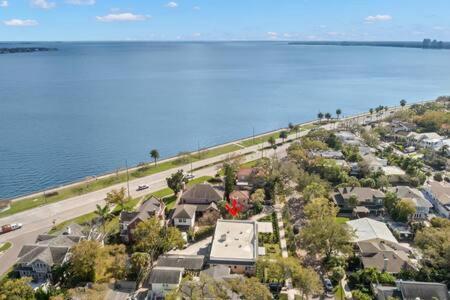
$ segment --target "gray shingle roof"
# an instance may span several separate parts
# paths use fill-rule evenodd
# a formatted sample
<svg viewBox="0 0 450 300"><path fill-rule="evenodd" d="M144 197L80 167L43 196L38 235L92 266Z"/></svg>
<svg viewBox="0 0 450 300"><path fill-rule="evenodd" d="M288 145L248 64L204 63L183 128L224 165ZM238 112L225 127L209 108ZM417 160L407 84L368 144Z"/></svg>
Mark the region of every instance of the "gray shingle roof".
<svg viewBox="0 0 450 300"><path fill-rule="evenodd" d="M426 282L402 281L396 281L397 286L401 292L404 300L411 300L415 299L430 300L432 299L447 300L449 299L448 289L447 289L446 285L440 283Z"/></svg>
<svg viewBox="0 0 450 300"><path fill-rule="evenodd" d="M349 200L352 195L356 196L359 202L369 201L373 199L374 198L382 198L385 196L384 193L378 190L370 188L360 187L346 187L342 188L338 188L338 191L342 198L346 200Z"/></svg>
<svg viewBox="0 0 450 300"><path fill-rule="evenodd" d="M66 235L62 235L54 236L56 235L42 234L44 235L39 235L36 240L36 244L40 245L57 246L63 246L70 247L76 244L80 241L82 237L78 236Z"/></svg>
<svg viewBox="0 0 450 300"><path fill-rule="evenodd" d="M422 193L418 190L414 188L411 188L407 186L398 186L394 187L388 188L388 191L396 193L399 198L404 199L411 199L417 208L418 207L427 207L431 209L432 205L428 200L426 200Z"/></svg>
<svg viewBox="0 0 450 300"><path fill-rule="evenodd" d="M205 257L202 255L177 255L169 254L167 255L163 255L158 258L156 265L159 267L178 267L186 269L186 270L199 271L204 267Z"/></svg>
<svg viewBox="0 0 450 300"><path fill-rule="evenodd" d="M181 202L187 204L208 204L212 202L218 202L223 199L218 192L209 184L199 184L192 186L188 191L184 192L181 198Z"/></svg>
<svg viewBox="0 0 450 300"><path fill-rule="evenodd" d="M179 218L188 219L192 219L194 216L197 208L195 205L187 204L182 204L177 206L173 215L173 218Z"/></svg>
<svg viewBox="0 0 450 300"><path fill-rule="evenodd" d="M146 201L140 206L136 212L132 212L122 211L120 215L120 218L121 222L127 222L131 223L136 221L137 220L145 221L146 220L154 216L161 208L161 201L157 198L153 196L151 198Z"/></svg>
<svg viewBox="0 0 450 300"><path fill-rule="evenodd" d="M44 262L51 266L55 264L60 264L63 262L66 255L69 250L69 247L64 247L58 246L54 247L36 245L32 246L24 246L19 254L19 258L17 262L21 264L25 263L29 264L39 259Z"/></svg>
<svg viewBox="0 0 450 300"><path fill-rule="evenodd" d="M168 284L177 284L180 282L183 271L184 273L184 268L166 267L154 267L150 275L148 283L152 284L156 284L154 283L161 284L165 283Z"/></svg>

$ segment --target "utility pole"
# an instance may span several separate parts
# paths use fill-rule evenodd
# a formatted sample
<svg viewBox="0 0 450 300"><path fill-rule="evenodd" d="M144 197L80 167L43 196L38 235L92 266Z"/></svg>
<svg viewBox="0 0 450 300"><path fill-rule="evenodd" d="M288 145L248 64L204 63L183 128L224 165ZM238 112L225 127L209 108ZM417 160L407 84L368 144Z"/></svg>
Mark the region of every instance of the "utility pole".
<svg viewBox="0 0 450 300"><path fill-rule="evenodd" d="M125 160L126 167L127 183L128 198L132 198L130 196L129 179L129 174L128 169L127 160Z"/></svg>
<svg viewBox="0 0 450 300"><path fill-rule="evenodd" d="M253 128L252 135L252 143L254 146L255 142L255 130L253 126L252 130Z"/></svg>
<svg viewBox="0 0 450 300"><path fill-rule="evenodd" d="M197 147L198 151L197 149L198 158L200 159L201 158L200 153L200 145L198 140L197 142Z"/></svg>

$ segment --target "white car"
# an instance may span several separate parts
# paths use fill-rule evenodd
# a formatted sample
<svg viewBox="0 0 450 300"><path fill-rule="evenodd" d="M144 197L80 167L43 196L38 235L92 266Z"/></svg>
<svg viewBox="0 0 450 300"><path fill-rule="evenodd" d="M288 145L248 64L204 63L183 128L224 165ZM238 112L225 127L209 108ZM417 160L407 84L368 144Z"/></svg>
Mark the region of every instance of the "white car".
<svg viewBox="0 0 450 300"><path fill-rule="evenodd" d="M137 191L141 191L149 188L149 186L145 184L144 185L140 185L138 186Z"/></svg>
<svg viewBox="0 0 450 300"><path fill-rule="evenodd" d="M186 179L190 180L196 177L195 176L195 175L191 173L186 173L185 176Z"/></svg>

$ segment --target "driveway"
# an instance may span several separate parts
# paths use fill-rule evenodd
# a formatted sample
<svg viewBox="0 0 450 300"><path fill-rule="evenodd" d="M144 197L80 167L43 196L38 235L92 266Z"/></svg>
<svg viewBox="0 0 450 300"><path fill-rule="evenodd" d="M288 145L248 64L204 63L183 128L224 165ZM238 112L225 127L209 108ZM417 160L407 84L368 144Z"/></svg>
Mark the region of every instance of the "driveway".
<svg viewBox="0 0 450 300"><path fill-rule="evenodd" d="M208 237L204 239L195 243L189 245L186 249L176 250L169 251L168 254L190 255L205 255L210 252L209 251L209 247L212 241L212 237Z"/></svg>

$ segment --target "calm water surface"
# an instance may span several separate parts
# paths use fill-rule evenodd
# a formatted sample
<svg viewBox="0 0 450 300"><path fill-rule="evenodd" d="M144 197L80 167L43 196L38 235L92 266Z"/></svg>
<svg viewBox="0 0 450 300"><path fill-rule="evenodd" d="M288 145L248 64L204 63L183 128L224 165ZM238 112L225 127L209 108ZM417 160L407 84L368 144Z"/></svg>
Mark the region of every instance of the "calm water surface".
<svg viewBox="0 0 450 300"><path fill-rule="evenodd" d="M32 44L60 48L55 52L0 55L0 198L7 198L47 188L123 167L126 159L130 165L148 160L149 149L157 148L164 158L182 151L197 149L197 142L203 147L250 135L253 127L257 133L285 126L289 122L300 122L312 119L320 111L333 113L339 107L344 115L364 111L378 105L394 105L404 98L410 102L434 98L443 94L450 94L450 51L371 47L295 46L284 43L72 43Z"/></svg>

